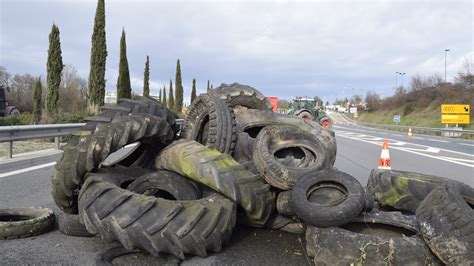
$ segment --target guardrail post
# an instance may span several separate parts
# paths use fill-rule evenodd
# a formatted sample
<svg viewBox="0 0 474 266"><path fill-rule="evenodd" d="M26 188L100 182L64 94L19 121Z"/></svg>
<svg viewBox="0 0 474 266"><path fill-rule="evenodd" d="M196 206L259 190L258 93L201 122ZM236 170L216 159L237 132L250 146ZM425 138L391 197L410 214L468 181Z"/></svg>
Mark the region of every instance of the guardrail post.
<svg viewBox="0 0 474 266"><path fill-rule="evenodd" d="M54 138L55 142L55 146L57 150L58 149L59 151L60 147L60 138L62 137L56 137Z"/></svg>
<svg viewBox="0 0 474 266"><path fill-rule="evenodd" d="M7 142L7 158L12 158L13 152L13 141L9 141L11 142Z"/></svg>

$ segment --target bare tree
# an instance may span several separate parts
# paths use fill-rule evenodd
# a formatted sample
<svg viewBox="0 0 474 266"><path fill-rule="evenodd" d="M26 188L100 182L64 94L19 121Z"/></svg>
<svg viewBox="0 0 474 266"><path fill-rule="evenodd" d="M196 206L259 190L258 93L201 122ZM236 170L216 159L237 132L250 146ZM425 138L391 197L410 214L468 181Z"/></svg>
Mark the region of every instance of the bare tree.
<svg viewBox="0 0 474 266"><path fill-rule="evenodd" d="M35 78L29 74L20 75L16 73L10 81L10 89L7 93L7 98L10 103L15 106L22 112L31 112L33 109L32 95L33 89L33 85L35 81Z"/></svg>
<svg viewBox="0 0 474 266"><path fill-rule="evenodd" d="M59 91L60 96L59 99L59 108L62 113L71 113L75 114L80 113L85 113L87 105L86 98L86 80L78 76L77 70L74 66L70 65L66 65L63 70L62 74L61 83Z"/></svg>
<svg viewBox="0 0 474 266"><path fill-rule="evenodd" d="M368 91L365 98L365 102L367 103L367 108L368 110L372 110L377 109L377 108L380 104L380 97L376 92L372 91Z"/></svg>
<svg viewBox="0 0 474 266"><path fill-rule="evenodd" d="M474 79L474 75L473 71L474 67L472 60L465 58L463 62L462 68L458 73L455 79L456 82L462 84L464 87L469 88L473 88Z"/></svg>
<svg viewBox="0 0 474 266"><path fill-rule="evenodd" d="M0 66L0 85L6 87L8 87L10 84L11 75L4 66Z"/></svg>

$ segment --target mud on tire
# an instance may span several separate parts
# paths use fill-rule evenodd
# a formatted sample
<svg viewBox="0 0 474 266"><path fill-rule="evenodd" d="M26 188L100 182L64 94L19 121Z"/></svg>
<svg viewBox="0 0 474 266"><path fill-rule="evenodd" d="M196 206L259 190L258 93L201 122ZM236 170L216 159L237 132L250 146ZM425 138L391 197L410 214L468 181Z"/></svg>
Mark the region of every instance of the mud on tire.
<svg viewBox="0 0 474 266"><path fill-rule="evenodd" d="M471 187L461 182L440 177L412 172L402 171L391 171L375 169L371 171L367 186L368 191L374 195L374 199L383 206L390 206L400 210L406 210L414 213L421 201L436 187L449 185L454 187L470 204L474 204L474 188Z"/></svg>
<svg viewBox="0 0 474 266"><path fill-rule="evenodd" d="M321 265L325 266L334 265L442 265L418 235L416 220L413 216L404 215L398 212L374 212L363 214L354 219L349 223L340 227L319 228L312 226L308 226L306 233L307 249L308 255L314 258L315 265Z"/></svg>
<svg viewBox="0 0 474 266"><path fill-rule="evenodd" d="M215 192L203 199L188 201L168 200L151 196L147 196L128 191L120 187L120 183L129 177L122 170L115 171L111 168L102 170L97 173L90 173L81 190L79 197L79 206L80 214L89 232L98 234L106 241L119 241L125 249L131 251L137 248L145 250L154 256L159 256L160 252L169 253L184 260L185 254L192 254L204 257L207 256L207 251L219 252L230 237L235 223L236 207L233 202Z"/></svg>
<svg viewBox="0 0 474 266"><path fill-rule="evenodd" d="M77 132L63 149L63 154L56 166L56 172L52 179L52 194L56 204L63 211L67 213L73 214L77 213L77 195L84 180L84 175L96 168L106 159L108 155L128 144L138 141L148 141L156 144L155 148L159 149L174 138L174 132L168 123L159 117L143 114L134 114L136 115L120 116L115 118L109 123L99 123L93 131Z"/></svg>
<svg viewBox="0 0 474 266"><path fill-rule="evenodd" d="M84 225L80 220L80 216L77 214L70 214L59 211L57 214L56 218L58 223L58 230L64 234L71 236L84 237L91 237L94 235L89 233Z"/></svg>
<svg viewBox="0 0 474 266"><path fill-rule="evenodd" d="M238 84L240 83L224 84L224 83L209 92L210 94L215 95L226 101L231 107L239 106L243 106L251 109L268 110L272 110L273 106L270 102L264 95L254 88L246 85Z"/></svg>
<svg viewBox="0 0 474 266"><path fill-rule="evenodd" d="M261 130L254 145L253 160L260 174L262 174L267 182L274 186L284 190L290 190L297 180L306 174L330 167L332 159L321 141L317 136L301 130L293 126L268 126ZM295 163L288 163L284 164L278 158L292 157ZM312 156L305 156L309 153ZM301 164L307 160L306 164Z"/></svg>
<svg viewBox="0 0 474 266"><path fill-rule="evenodd" d="M0 240L5 239L25 238L45 233L51 230L54 226L55 217L52 210L45 208L12 208L10 209L0 209Z"/></svg>
<svg viewBox="0 0 474 266"><path fill-rule="evenodd" d="M428 196L421 202L416 211L416 215L422 236L433 252L445 263L449 265L474 265L474 205L469 205L457 189L449 186L442 186L432 190Z"/></svg>
<svg viewBox="0 0 474 266"><path fill-rule="evenodd" d="M214 150L208 148L197 142L183 140L181 141L176 141L161 151L156 161L156 168L175 172L207 186L231 199L240 205L245 211L250 222L256 226L263 226L268 218L273 213L275 206L275 195L270 189L270 185L266 184L261 176L252 173L246 170L244 166L236 162L230 155Z"/></svg>

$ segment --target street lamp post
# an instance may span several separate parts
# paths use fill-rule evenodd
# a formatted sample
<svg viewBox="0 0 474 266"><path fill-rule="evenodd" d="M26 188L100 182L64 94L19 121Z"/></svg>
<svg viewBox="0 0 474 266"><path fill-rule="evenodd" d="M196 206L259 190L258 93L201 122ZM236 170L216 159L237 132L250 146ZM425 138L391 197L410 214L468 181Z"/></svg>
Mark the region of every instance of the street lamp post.
<svg viewBox="0 0 474 266"><path fill-rule="evenodd" d="M397 85L398 87L397 83L397 80L398 74L401 74L398 72L397 71L395 77L395 81L396 87L395 85L395 90L397 90Z"/></svg>
<svg viewBox="0 0 474 266"><path fill-rule="evenodd" d="M401 86L403 89L403 76L407 73L399 73L401 76Z"/></svg>
<svg viewBox="0 0 474 266"><path fill-rule="evenodd" d="M451 50L449 49L445 49L445 85L447 82L447 52Z"/></svg>

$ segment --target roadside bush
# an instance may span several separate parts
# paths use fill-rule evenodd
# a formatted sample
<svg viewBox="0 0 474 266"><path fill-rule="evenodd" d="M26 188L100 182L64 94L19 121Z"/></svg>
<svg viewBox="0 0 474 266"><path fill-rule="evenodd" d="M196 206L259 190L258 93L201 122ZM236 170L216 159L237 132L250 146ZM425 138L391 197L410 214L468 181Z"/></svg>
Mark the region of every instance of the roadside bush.
<svg viewBox="0 0 474 266"><path fill-rule="evenodd" d="M403 112L403 116L405 116L413 112L414 110L414 105L410 103L411 104L407 104L405 107Z"/></svg>
<svg viewBox="0 0 474 266"><path fill-rule="evenodd" d="M0 126L22 125L27 125L32 124L33 118L34 117L30 114L32 113L24 112L26 113L21 113L20 117L14 117L10 116L4 117L0 117Z"/></svg>

